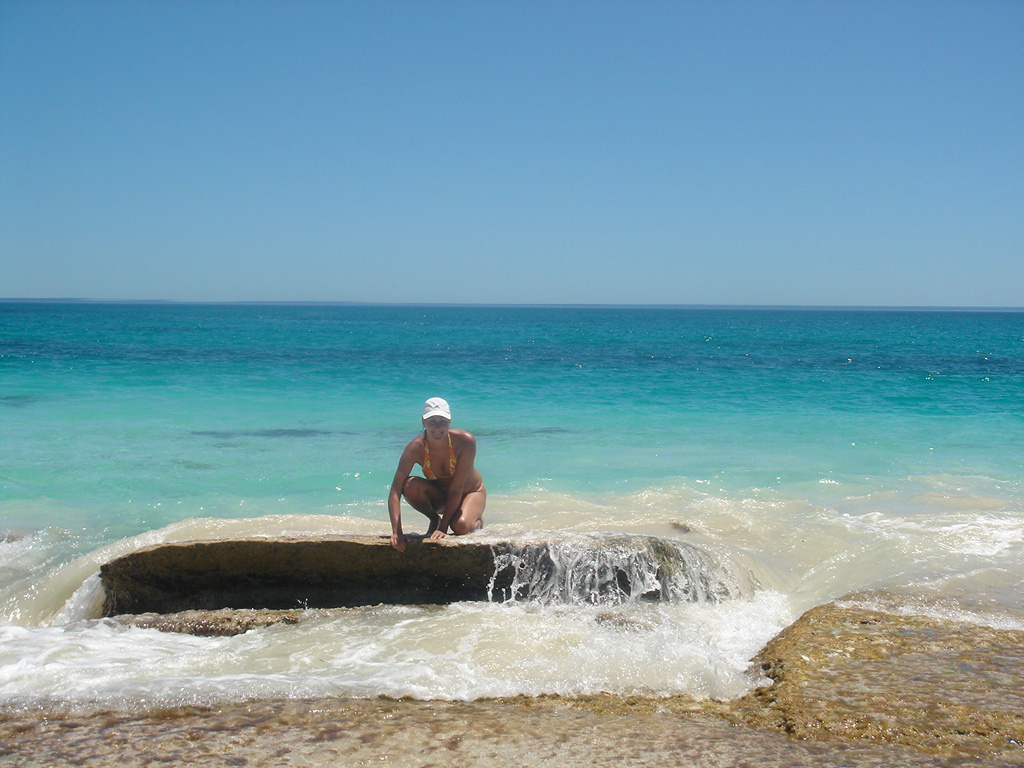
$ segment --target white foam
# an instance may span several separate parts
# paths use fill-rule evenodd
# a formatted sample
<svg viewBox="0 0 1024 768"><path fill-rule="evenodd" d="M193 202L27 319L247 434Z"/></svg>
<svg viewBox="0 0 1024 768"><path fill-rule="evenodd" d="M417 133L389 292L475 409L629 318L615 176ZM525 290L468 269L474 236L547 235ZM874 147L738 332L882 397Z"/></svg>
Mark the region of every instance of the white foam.
<svg viewBox="0 0 1024 768"><path fill-rule="evenodd" d="M994 629L1024 631L1024 618L1015 618L1005 614L968 607L960 604L953 600L939 597L912 596L900 594L897 600L885 595L874 595L856 599L836 601L842 607L854 607L902 616L921 616L944 622L963 623L989 627Z"/></svg>
<svg viewBox="0 0 1024 768"><path fill-rule="evenodd" d="M512 497L490 496L486 530L472 537L483 542L511 537L537 542L585 537L594 531L650 535L700 547L742 585L733 596L717 603L588 605L460 604L440 609L381 607L348 612L344 619L320 618L291 627L277 626L233 638L199 638L119 627L82 618L96 615L98 569L103 563L144 546L175 541L252 536L311 536L352 533L387 534L384 507L368 507L343 515L306 514L192 519L107 544L86 553L74 534L52 531L0 544L10 555L0 589L0 619L9 624L0 635L0 700L6 703L47 699L131 707L154 701L179 704L268 696L379 695L456 699L520 694L618 692L682 693L727 698L750 689L745 663L765 642L804 609L863 589L932 585L937 594L951 593L966 574L990 574L976 579L981 597L999 595L981 611L952 612L938 602L930 609L941 620L971 620L1002 628L1021 627L1019 575L1024 558L1024 520L1013 495L959 493L944 480L915 481L915 492L888 488L855 495L845 477L841 485L808 483L801 497L766 488L735 497L714 489L714 484L668 484L622 495L570 497L536 489ZM413 513L408 528L426 523Z"/></svg>
<svg viewBox="0 0 1024 768"><path fill-rule="evenodd" d="M719 698L740 696L757 681L746 674L747 660L793 616L786 600L776 593L762 593L751 599L718 604L649 604L611 607L545 606L534 604L459 603L442 608L378 606L310 620L293 626L280 625L228 638L203 638L122 627L106 621L83 622L61 627L0 627L0 702L6 705L59 702L72 707L103 706L129 708L237 701L268 696L411 696L423 699L471 699L496 696L613 692L663 695L681 693Z"/></svg>
<svg viewBox="0 0 1024 768"><path fill-rule="evenodd" d="M936 528L936 536L941 543L952 551L959 552L970 555L997 556L1008 552L1024 543L1024 525L1019 518L1015 519L985 515L980 518L964 522L941 525Z"/></svg>

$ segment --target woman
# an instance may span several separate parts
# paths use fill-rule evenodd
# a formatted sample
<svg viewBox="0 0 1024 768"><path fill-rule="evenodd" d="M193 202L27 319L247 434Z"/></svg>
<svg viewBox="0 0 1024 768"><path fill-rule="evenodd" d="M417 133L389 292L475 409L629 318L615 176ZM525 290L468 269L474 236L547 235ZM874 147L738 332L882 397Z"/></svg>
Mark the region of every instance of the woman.
<svg viewBox="0 0 1024 768"><path fill-rule="evenodd" d="M481 475L474 465L476 442L474 436L466 431L450 429L451 415L449 404L443 398L429 398L424 405L422 419L424 434L411 440L402 453L389 494L388 507L392 527L391 546L400 551L405 551L406 541L401 522L401 500L403 496L410 505L429 519L428 537L432 539L445 538L450 527L453 534L461 535L482 528L486 494ZM422 466L424 477L410 476L415 464Z"/></svg>

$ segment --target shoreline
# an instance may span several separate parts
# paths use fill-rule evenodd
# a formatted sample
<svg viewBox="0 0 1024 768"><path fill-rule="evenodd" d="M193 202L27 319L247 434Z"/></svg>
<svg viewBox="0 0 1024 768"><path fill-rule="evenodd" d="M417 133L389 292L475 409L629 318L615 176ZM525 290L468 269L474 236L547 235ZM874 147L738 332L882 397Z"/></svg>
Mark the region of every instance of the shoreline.
<svg viewBox="0 0 1024 768"><path fill-rule="evenodd" d="M668 764L794 766L1024 766L1024 632L873 610L862 605L880 593L861 593L811 609L769 642L751 663L774 681L734 701L606 695L445 701L373 699L264 700L214 707L72 714L41 710L0 712L0 760L25 768L72 764L100 765L238 765L243 766L364 764L481 766L568 765L662 766Z"/></svg>

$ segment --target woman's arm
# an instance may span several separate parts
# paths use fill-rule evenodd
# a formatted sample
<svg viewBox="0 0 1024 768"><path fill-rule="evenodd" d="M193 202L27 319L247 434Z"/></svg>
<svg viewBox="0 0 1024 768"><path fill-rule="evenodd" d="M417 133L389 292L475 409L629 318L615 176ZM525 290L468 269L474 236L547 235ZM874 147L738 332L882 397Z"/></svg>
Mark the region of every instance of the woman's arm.
<svg viewBox="0 0 1024 768"><path fill-rule="evenodd" d="M391 546L401 552L405 552L406 540L402 529L401 516L401 505L402 491L416 461L414 440L404 450L395 473L388 497L388 510L392 528Z"/></svg>

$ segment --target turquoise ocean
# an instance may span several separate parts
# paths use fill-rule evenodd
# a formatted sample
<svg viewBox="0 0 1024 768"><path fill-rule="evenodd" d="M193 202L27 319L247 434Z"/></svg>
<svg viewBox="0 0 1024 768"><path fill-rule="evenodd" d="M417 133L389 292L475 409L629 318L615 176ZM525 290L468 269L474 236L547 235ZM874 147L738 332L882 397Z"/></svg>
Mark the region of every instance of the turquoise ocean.
<svg viewBox="0 0 1024 768"><path fill-rule="evenodd" d="M746 663L766 641L810 607L846 596L894 610L1006 628L1024 629L1024 312L919 310L50 303L0 303L0 708L135 709L273 698L402 696L429 699L602 692L732 698L752 689ZM450 400L455 426L473 432L489 499L480 540L516 538L548 542L561 583L530 597L432 607L378 605L222 638L205 638L127 627L99 618L99 566L135 549L163 542L243 536L389 534L385 500L401 448L418 432L421 403L433 395ZM652 602L593 587L603 568L650 580L643 553L652 539L696 549L711 593ZM406 531L423 532L426 521L405 508Z"/></svg>

